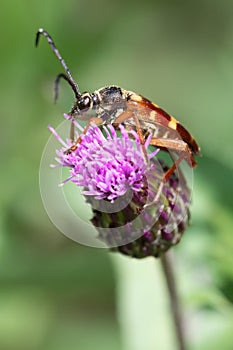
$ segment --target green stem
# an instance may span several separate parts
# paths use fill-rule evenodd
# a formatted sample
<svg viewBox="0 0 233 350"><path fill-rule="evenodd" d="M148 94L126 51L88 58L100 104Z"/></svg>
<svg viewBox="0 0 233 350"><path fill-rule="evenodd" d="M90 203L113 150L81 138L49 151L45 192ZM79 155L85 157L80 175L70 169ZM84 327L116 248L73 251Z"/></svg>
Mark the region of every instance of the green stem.
<svg viewBox="0 0 233 350"><path fill-rule="evenodd" d="M166 282L169 295L174 324L179 350L187 350L186 342L185 340L185 336L182 319L181 305L180 304L177 291L177 287L175 277L172 258L171 252L169 252L162 255L161 256L161 261L164 274Z"/></svg>

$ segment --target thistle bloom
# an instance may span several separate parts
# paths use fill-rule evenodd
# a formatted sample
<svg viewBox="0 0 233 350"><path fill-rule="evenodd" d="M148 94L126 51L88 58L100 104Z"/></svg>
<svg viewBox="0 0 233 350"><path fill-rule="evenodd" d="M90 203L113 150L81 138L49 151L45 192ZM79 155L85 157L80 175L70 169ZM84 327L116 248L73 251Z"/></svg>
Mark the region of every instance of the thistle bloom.
<svg viewBox="0 0 233 350"><path fill-rule="evenodd" d="M179 241L188 223L189 191L184 180L181 185L174 174L163 186L161 181L162 175L166 169L165 164L158 161L155 157L159 150L154 148L149 153L150 135L142 148L138 134L134 131L128 131L120 124L117 132L112 125L99 127L92 123L86 133L80 136L81 141L71 153L66 152L72 144L69 140L63 141L52 127L48 128L61 143L63 147L56 152L58 165L68 167L71 175L60 185L64 185L68 181L72 181L75 185L84 187L82 193L92 207L93 215L92 221L99 234L99 238L105 242L112 250L120 251L125 254L139 258L151 255L158 256ZM103 205L107 202L112 210L103 211ZM75 126L80 129L80 125L76 121ZM120 206L115 205L120 199Z"/></svg>
<svg viewBox="0 0 233 350"><path fill-rule="evenodd" d="M70 168L70 177L63 182L62 185L69 180L73 182L77 185L85 188L82 193L87 196L94 196L95 199L106 199L112 202L117 198L124 195L129 190L139 192L143 185L142 178L150 167L145 161L145 156L141 150L141 145L137 133L132 131L131 133L135 140L130 139L128 134L122 125L119 126L121 134L121 137L118 136L113 126L103 127L103 131L106 133L106 137L99 128L93 123L85 135L81 135L82 140L75 151L67 154L66 151L70 145L68 141L61 150L57 151L58 158L55 159L62 165ZM152 154L148 154L148 158L153 157L159 150L155 150ZM149 144L149 138L144 146L146 150ZM60 139L53 129L49 127L56 137Z"/></svg>

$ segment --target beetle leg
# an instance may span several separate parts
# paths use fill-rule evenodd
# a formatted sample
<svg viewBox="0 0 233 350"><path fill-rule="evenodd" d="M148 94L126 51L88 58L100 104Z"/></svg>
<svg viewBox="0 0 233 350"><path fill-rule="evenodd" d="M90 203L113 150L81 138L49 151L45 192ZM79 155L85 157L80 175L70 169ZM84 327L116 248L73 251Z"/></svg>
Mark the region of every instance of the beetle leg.
<svg viewBox="0 0 233 350"><path fill-rule="evenodd" d="M74 142L75 134L75 130L73 121L73 117L71 115L71 119L70 134L70 138L72 142Z"/></svg>
<svg viewBox="0 0 233 350"><path fill-rule="evenodd" d="M187 162L190 167L195 167L196 163L196 162L188 146L185 142L181 140L165 139L160 139L152 138L150 143L151 145L167 149L168 150L173 150L179 153L179 159L175 160L173 165L167 170L163 177L163 181L166 182L177 168L183 159Z"/></svg>
<svg viewBox="0 0 233 350"><path fill-rule="evenodd" d="M170 177L177 168L178 170L178 167L181 162L185 157L185 155L183 154L181 154L178 159L174 161L173 165L167 170L163 176L163 182L166 182Z"/></svg>
<svg viewBox="0 0 233 350"><path fill-rule="evenodd" d="M142 145L146 142L145 141L142 131L139 121L139 120L133 111L127 110L123 112L118 116L113 124L113 125L117 125L123 123L127 120L131 118L133 118L135 122L135 125L137 133L139 137L140 142Z"/></svg>
<svg viewBox="0 0 233 350"><path fill-rule="evenodd" d="M70 138L71 142L74 142L75 140L75 129L73 121L74 121L75 117L74 114L75 116L76 110L76 105L74 105L74 106L68 114L70 121L71 119L70 134ZM61 75L63 78L63 75L61 74L57 76L56 82L58 82L57 81L60 77ZM57 88L55 88L55 101L56 101L57 96L56 96L57 94L56 90ZM56 85L55 83L55 87L56 87Z"/></svg>
<svg viewBox="0 0 233 350"><path fill-rule="evenodd" d="M144 155L146 162L148 162L148 158L146 150L144 145L145 141L139 121L138 117L137 117L133 111L127 110L123 112L118 116L113 124L114 126L118 126L119 124L123 123L127 120L131 118L133 118L134 119L136 131L139 137L140 143L141 144Z"/></svg>
<svg viewBox="0 0 233 350"><path fill-rule="evenodd" d="M91 117L93 118L89 119L88 123L85 128L82 134L82 135L87 133L88 130L91 124L91 123L95 123L97 126L102 124L103 122L102 118L95 117ZM79 136L72 146L67 150L66 149L65 153L68 154L72 152L75 151L78 145L81 141L81 136ZM72 122L71 126L71 128L73 124Z"/></svg>

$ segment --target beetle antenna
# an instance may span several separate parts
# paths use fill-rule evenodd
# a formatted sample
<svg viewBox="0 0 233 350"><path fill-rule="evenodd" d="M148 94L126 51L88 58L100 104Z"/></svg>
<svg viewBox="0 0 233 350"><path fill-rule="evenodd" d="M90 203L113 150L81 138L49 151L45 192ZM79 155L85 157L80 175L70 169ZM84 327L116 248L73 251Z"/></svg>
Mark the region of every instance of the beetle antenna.
<svg viewBox="0 0 233 350"><path fill-rule="evenodd" d="M57 90L58 92L58 87L57 89L56 85L58 85L59 79L62 77L68 82L75 94L76 98L80 96L80 94L78 90L78 86L75 82L64 60L57 49L53 40L49 34L48 33L48 32L41 28L37 31L36 36L35 44L37 48L37 45L38 47L40 35L43 35L47 40L52 49L52 50L57 58L58 58L65 71L67 75L63 74L65 75L60 74L58 75L55 83L55 91ZM55 95L55 98L57 98L57 95Z"/></svg>
<svg viewBox="0 0 233 350"><path fill-rule="evenodd" d="M68 83L71 87L75 95L76 99L78 99L80 98L80 94L77 92L77 88L76 84L73 84L73 81L70 80L68 76L63 73L61 73L57 75L54 83L54 102L56 103L58 99L59 91L59 83L61 78L62 78L68 82Z"/></svg>

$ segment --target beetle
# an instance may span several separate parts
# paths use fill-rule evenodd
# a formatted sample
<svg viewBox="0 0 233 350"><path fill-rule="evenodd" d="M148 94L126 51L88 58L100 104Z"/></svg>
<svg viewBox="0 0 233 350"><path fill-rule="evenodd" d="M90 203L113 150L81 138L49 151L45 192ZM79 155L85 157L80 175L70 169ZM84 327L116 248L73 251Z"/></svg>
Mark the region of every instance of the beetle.
<svg viewBox="0 0 233 350"><path fill-rule="evenodd" d="M91 93L88 92L80 93L77 83L74 80L64 60L60 54L52 38L47 31L41 28L37 31L35 43L37 47L41 34L46 38L54 53L59 60L64 69L66 74L62 73L57 76L55 82L55 101L58 96L58 85L61 78L67 81L74 93L75 97L74 105L68 114L71 120L77 118L83 119L81 115L85 114L89 111L95 111L95 116L87 115L88 121L84 134L88 129L92 121L98 125L111 124L117 128L119 124L123 124L127 130L136 130L139 136L140 142L143 145L147 136L152 133L150 144L159 148L165 151L173 151L178 155L178 159L174 160L173 164L166 172L163 177L163 181L167 181L183 159L184 159L192 169L196 166L196 162L195 158L200 152L200 148L195 140L185 127L183 126L173 117L156 104L144 97L131 91L129 91L114 85L104 87ZM81 141L80 137L74 141L74 124L71 122L71 137L73 144L67 153L74 151L78 146Z"/></svg>

